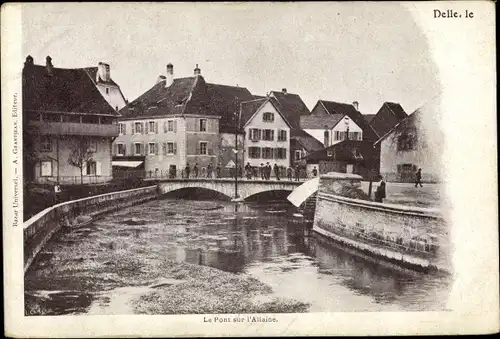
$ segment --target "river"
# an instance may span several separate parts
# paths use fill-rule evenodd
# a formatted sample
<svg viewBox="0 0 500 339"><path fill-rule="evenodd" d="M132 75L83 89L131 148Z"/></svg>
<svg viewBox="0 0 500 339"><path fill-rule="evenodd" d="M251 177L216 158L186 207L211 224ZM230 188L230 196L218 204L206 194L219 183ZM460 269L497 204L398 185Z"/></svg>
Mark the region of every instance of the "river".
<svg viewBox="0 0 500 339"><path fill-rule="evenodd" d="M120 301L118 296L126 294L128 299L141 294L141 273L155 270L159 261L166 259L213 267L225 271L252 276L272 287L274 296L298 300L310 304L309 312L361 311L395 311L444 310L451 283L450 277L420 273L396 267L360 256L309 231L311 226L304 218L297 216L295 208L284 201L235 203L225 201L181 200L169 198L153 201L109 214L82 228L57 234L42 251L25 276L25 297L29 300L43 301L44 314L111 314L123 305L121 312L128 313L124 300ZM98 252L103 250L123 258L120 265L97 265ZM68 267L77 267L80 274L77 278Z"/></svg>

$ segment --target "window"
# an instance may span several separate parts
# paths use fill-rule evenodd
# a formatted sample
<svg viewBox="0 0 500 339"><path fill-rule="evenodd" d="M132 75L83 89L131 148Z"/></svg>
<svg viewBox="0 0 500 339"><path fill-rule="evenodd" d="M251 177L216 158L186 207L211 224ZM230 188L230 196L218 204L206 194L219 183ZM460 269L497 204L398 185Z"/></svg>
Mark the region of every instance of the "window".
<svg viewBox="0 0 500 339"><path fill-rule="evenodd" d="M156 154L155 143L149 143L148 146L148 152L151 156L152 155Z"/></svg>
<svg viewBox="0 0 500 339"><path fill-rule="evenodd" d="M262 158L265 159L272 159L273 157L273 150L272 148L264 147L266 148L262 148Z"/></svg>
<svg viewBox="0 0 500 339"><path fill-rule="evenodd" d="M278 141L286 141L287 139L287 131L285 130L279 130L278 133Z"/></svg>
<svg viewBox="0 0 500 339"><path fill-rule="evenodd" d="M143 126L141 122L135 122L134 124L135 130L135 134L141 134L142 132L142 126Z"/></svg>
<svg viewBox="0 0 500 339"><path fill-rule="evenodd" d="M253 141L257 141L261 139L261 130L259 129L251 128L249 132L249 140Z"/></svg>
<svg viewBox="0 0 500 339"><path fill-rule="evenodd" d="M167 123L167 132L174 132L174 121L172 120L168 120Z"/></svg>
<svg viewBox="0 0 500 339"><path fill-rule="evenodd" d="M253 159L260 158L261 156L261 148L259 147L250 147L248 148L249 152L249 157Z"/></svg>
<svg viewBox="0 0 500 339"><path fill-rule="evenodd" d="M361 135L361 133L359 132L349 132L349 139L352 140L362 140Z"/></svg>
<svg viewBox="0 0 500 339"><path fill-rule="evenodd" d="M97 141L95 140L89 140L88 147L88 152L97 152Z"/></svg>
<svg viewBox="0 0 500 339"><path fill-rule="evenodd" d="M134 155L141 155L141 143L134 143Z"/></svg>
<svg viewBox="0 0 500 339"><path fill-rule="evenodd" d="M40 166L41 164L41 176L52 176L52 162L50 161L41 161Z"/></svg>
<svg viewBox="0 0 500 339"><path fill-rule="evenodd" d="M40 147L40 151L43 152L51 152L52 150L52 143L50 138L48 137L43 137L41 138Z"/></svg>
<svg viewBox="0 0 500 339"><path fill-rule="evenodd" d="M274 113L267 112L263 114L263 121L266 122L274 122Z"/></svg>
<svg viewBox="0 0 500 339"><path fill-rule="evenodd" d="M176 150L175 143L171 142L168 142L167 145L167 154L176 154Z"/></svg>
<svg viewBox="0 0 500 339"><path fill-rule="evenodd" d="M105 89L106 94L109 95L109 89L107 86Z"/></svg>
<svg viewBox="0 0 500 339"><path fill-rule="evenodd" d="M352 153L354 157L354 158L359 159L363 159L363 158L362 154L358 148L354 148L352 151Z"/></svg>
<svg viewBox="0 0 500 339"><path fill-rule="evenodd" d="M302 155L302 151L300 150L295 150L295 159L296 161L300 160Z"/></svg>
<svg viewBox="0 0 500 339"><path fill-rule="evenodd" d="M43 120L49 122L60 122L61 120L61 115L57 114L48 114L44 113L43 116Z"/></svg>
<svg viewBox="0 0 500 339"><path fill-rule="evenodd" d="M117 145L117 155L118 155L122 156L126 154L126 152L125 145L122 143L118 144Z"/></svg>
<svg viewBox="0 0 500 339"><path fill-rule="evenodd" d="M342 131L335 131L335 137L334 135L335 140L345 140L347 139L347 135L346 133L348 132ZM357 132L352 132L355 133L359 133Z"/></svg>
<svg viewBox="0 0 500 339"><path fill-rule="evenodd" d="M205 119L200 119L199 122L199 131L202 132L206 132L207 130L207 120Z"/></svg>
<svg viewBox="0 0 500 339"><path fill-rule="evenodd" d="M119 126L119 133L122 134L126 134L126 124L124 123L120 123Z"/></svg>
<svg viewBox="0 0 500 339"><path fill-rule="evenodd" d="M154 121L150 121L149 124L149 133L155 133L155 123Z"/></svg>
<svg viewBox="0 0 500 339"><path fill-rule="evenodd" d="M264 131L262 140L273 141L274 139L274 130L269 129L265 129Z"/></svg>
<svg viewBox="0 0 500 339"><path fill-rule="evenodd" d="M88 161L86 164L86 174L89 175L96 175L97 173L97 165L95 161Z"/></svg>
<svg viewBox="0 0 500 339"><path fill-rule="evenodd" d="M415 148L416 140L416 135L411 133L402 133L398 138L398 151L407 151L412 150Z"/></svg>
<svg viewBox="0 0 500 339"><path fill-rule="evenodd" d="M332 151L334 150L331 149L327 150L327 156L329 157L333 157L334 152Z"/></svg>
<svg viewBox="0 0 500 339"><path fill-rule="evenodd" d="M199 149L200 153L198 154L203 155L207 155L208 153L207 146L207 142L200 142L200 147Z"/></svg>
<svg viewBox="0 0 500 339"><path fill-rule="evenodd" d="M275 155L276 159L285 159L287 158L286 153L287 153L287 149L285 148L276 148L274 152L275 152Z"/></svg>

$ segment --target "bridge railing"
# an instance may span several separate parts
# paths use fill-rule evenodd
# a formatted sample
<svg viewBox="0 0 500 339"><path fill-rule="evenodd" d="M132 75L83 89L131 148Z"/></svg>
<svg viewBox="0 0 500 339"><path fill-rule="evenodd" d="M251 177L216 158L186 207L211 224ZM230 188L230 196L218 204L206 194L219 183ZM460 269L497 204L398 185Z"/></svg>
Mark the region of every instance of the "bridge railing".
<svg viewBox="0 0 500 339"><path fill-rule="evenodd" d="M221 168L218 172L217 168L209 172L204 168L195 172L191 167L189 172L184 169L179 170L159 169L146 171L144 170L138 170L122 171L114 174L114 179L127 179L138 178L150 180L183 179L234 179L234 169L230 168ZM292 175L288 177L286 170L279 171L279 180L304 181L314 178L313 174L305 171L300 172L298 178L292 171ZM253 171L250 173L244 171L238 173L238 180L265 180L259 171ZM276 180L277 178L273 170L269 179L270 180Z"/></svg>

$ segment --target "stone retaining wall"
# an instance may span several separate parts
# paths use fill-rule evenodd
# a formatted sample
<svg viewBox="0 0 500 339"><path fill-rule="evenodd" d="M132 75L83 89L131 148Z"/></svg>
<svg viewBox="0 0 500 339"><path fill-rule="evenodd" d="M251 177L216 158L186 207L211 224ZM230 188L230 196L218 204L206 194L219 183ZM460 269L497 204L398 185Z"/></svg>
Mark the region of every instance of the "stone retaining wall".
<svg viewBox="0 0 500 339"><path fill-rule="evenodd" d="M373 202L366 200L349 198L338 195L343 186L356 187L361 180L361 176L330 173L320 178L320 186L317 201L313 230L344 245L357 249L365 253L397 262L403 265L426 270L436 270L451 273L449 236L447 224L437 209L412 207Z"/></svg>
<svg viewBox="0 0 500 339"><path fill-rule="evenodd" d="M55 205L44 210L32 217L23 224L24 240L24 273L28 269L38 253L52 236L56 232L62 227L69 227L77 225L81 221L77 218L84 215L93 218L99 215L153 199L158 195L157 186L146 187L122 191L99 195L81 199L66 202Z"/></svg>

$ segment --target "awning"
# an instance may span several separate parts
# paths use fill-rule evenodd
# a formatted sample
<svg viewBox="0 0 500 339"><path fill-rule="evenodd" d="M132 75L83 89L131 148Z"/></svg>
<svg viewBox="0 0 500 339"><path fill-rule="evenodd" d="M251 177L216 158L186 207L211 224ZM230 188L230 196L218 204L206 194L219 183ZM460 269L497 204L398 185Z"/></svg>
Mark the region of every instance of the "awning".
<svg viewBox="0 0 500 339"><path fill-rule="evenodd" d="M131 168L135 168L143 164L143 161L112 161L112 166L123 167Z"/></svg>

